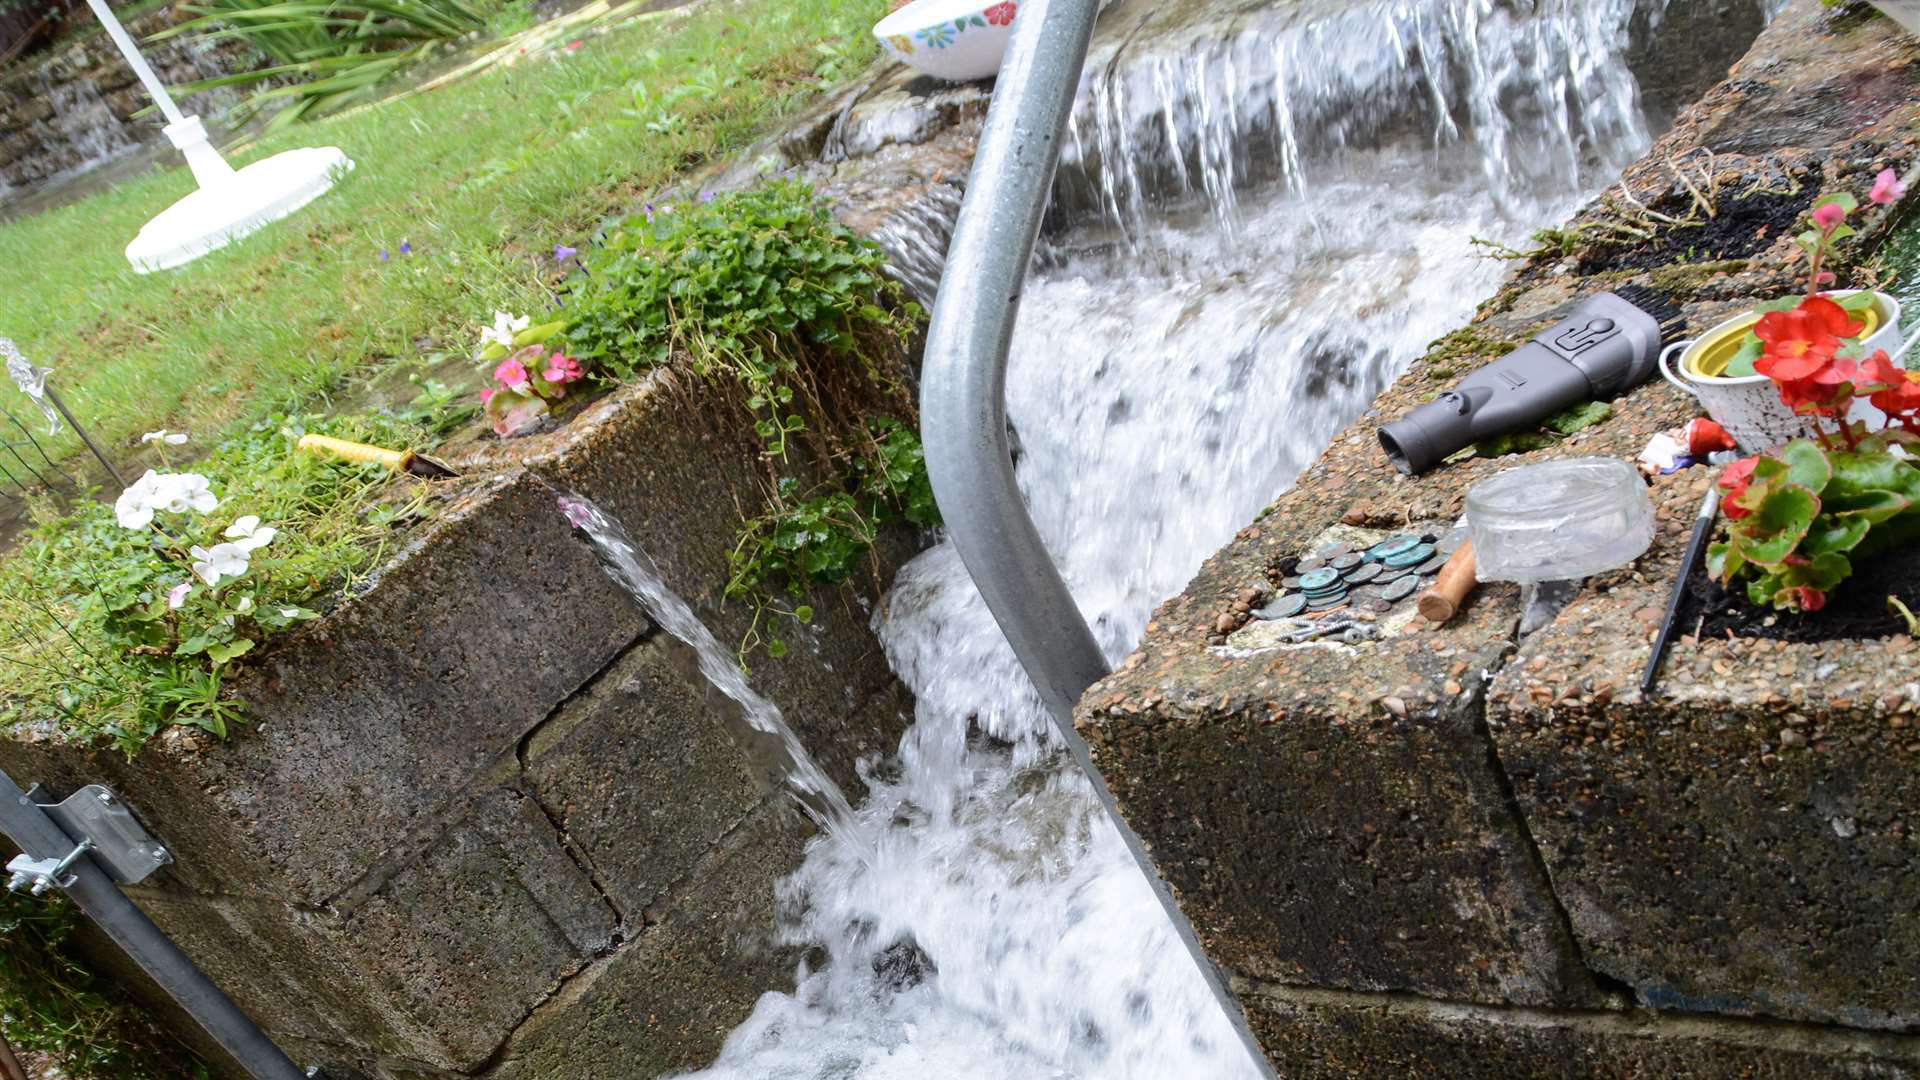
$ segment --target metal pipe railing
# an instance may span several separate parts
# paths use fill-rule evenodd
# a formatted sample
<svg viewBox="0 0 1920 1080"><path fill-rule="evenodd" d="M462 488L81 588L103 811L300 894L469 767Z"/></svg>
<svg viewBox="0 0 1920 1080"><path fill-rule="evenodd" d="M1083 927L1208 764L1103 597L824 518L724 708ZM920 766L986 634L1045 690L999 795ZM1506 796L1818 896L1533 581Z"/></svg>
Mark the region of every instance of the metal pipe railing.
<svg viewBox="0 0 1920 1080"><path fill-rule="evenodd" d="M129 899L92 857L78 850L87 844L70 836L7 775L0 770L0 829L28 858L66 863L49 883L62 889L80 909L201 1025L255 1080L303 1080L307 1076Z"/></svg>
<svg viewBox="0 0 1920 1080"><path fill-rule="evenodd" d="M1126 824L1072 721L1079 696L1111 670L1024 505L1013 472L1005 409L1006 364L1019 304L1099 8L1099 0L1027 0L1022 5L979 143L934 306L922 371L922 436L930 476L949 538L1054 720L1057 735L1079 764L1257 1067L1272 1075L1256 1039L1139 840Z"/></svg>
<svg viewBox="0 0 1920 1080"><path fill-rule="evenodd" d="M1031 0L1022 5L977 151L968 187L951 239L923 360L922 428L929 472L947 531L983 597L1050 711L1069 735L1073 705L1088 686L1109 672L1108 666L1024 506L1015 482L1006 425L1004 369L1023 287L1097 12L1098 0Z"/></svg>

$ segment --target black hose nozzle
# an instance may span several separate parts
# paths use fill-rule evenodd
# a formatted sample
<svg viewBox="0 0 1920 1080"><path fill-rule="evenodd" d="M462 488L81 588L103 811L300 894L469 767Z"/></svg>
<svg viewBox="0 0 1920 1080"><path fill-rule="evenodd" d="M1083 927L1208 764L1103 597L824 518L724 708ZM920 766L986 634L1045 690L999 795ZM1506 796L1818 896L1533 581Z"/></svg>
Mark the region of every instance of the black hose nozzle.
<svg viewBox="0 0 1920 1080"><path fill-rule="evenodd" d="M1662 342L1662 324L1655 316L1610 291L1590 298L1566 319L1542 332L1521 348L1473 372L1451 390L1378 430L1379 441L1397 469L1410 475L1426 471L1480 439L1538 427L1545 419L1584 401L1607 398L1638 384L1652 374Z"/></svg>

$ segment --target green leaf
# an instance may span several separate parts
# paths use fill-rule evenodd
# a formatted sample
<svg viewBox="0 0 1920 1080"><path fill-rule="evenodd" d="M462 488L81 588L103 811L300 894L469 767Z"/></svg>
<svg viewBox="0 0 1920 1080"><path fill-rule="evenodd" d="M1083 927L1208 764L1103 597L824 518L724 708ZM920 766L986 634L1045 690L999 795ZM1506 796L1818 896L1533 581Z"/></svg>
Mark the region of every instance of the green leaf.
<svg viewBox="0 0 1920 1080"><path fill-rule="evenodd" d="M787 655L789 648L785 642L777 638L769 638L767 642L767 651L769 656L775 659L779 659Z"/></svg>
<svg viewBox="0 0 1920 1080"><path fill-rule="evenodd" d="M1869 290L1862 290L1843 297L1836 298L1837 302L1842 308L1850 313L1858 314L1874 308L1875 298L1873 291Z"/></svg>
<svg viewBox="0 0 1920 1080"><path fill-rule="evenodd" d="M212 647L207 650L208 657L216 664L223 664L250 651L256 645L253 640L246 638L239 638L229 642Z"/></svg>
<svg viewBox="0 0 1920 1080"><path fill-rule="evenodd" d="M793 617L799 622L804 625L811 624L814 618L814 611L810 606L802 605L794 608L793 613Z"/></svg>
<svg viewBox="0 0 1920 1080"><path fill-rule="evenodd" d="M1744 560L1770 567L1775 566L1790 556L1807 532L1820 506L1819 500L1808 490L1797 485L1787 484L1767 493L1747 518L1741 520L1731 532L1734 542Z"/></svg>
<svg viewBox="0 0 1920 1080"><path fill-rule="evenodd" d="M1867 535L1873 523L1860 515L1838 515L1828 514L1819 517L1810 528L1801 546L1802 553L1811 556L1852 551Z"/></svg>
<svg viewBox="0 0 1920 1080"><path fill-rule="evenodd" d="M1846 213L1851 213L1858 209L1858 201L1851 193L1839 192L1824 196L1816 200L1811 206L1811 210L1817 210L1828 205L1839 205Z"/></svg>
<svg viewBox="0 0 1920 1080"><path fill-rule="evenodd" d="M1800 486L1815 494L1822 493L1832 476L1833 468L1825 451L1809 439L1795 439L1784 446L1778 453L1779 459L1786 465L1789 482Z"/></svg>
<svg viewBox="0 0 1920 1080"><path fill-rule="evenodd" d="M1764 344L1757 335L1749 333L1737 351L1731 356L1722 372L1723 377L1743 377L1758 374L1754 364L1764 353Z"/></svg>

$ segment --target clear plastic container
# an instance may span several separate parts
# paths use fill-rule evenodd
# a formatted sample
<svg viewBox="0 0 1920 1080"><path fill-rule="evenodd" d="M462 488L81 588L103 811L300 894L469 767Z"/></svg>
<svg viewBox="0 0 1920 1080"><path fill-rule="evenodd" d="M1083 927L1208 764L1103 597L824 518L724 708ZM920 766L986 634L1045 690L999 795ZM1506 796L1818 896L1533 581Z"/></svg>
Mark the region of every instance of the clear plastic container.
<svg viewBox="0 0 1920 1080"><path fill-rule="evenodd" d="M1613 458L1590 457L1522 466L1502 472L1470 489L1466 499L1467 521L1475 547L1478 579L1527 583L1579 579L1632 562L1649 548L1656 526L1645 482L1633 466Z"/></svg>

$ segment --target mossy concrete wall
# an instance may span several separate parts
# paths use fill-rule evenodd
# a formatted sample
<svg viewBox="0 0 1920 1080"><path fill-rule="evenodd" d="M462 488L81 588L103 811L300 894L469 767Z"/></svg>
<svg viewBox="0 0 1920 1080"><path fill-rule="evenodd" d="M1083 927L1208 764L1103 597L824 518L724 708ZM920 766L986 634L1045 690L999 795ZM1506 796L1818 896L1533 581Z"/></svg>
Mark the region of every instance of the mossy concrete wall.
<svg viewBox="0 0 1920 1080"><path fill-rule="evenodd" d="M1787 227L1823 189L1864 190L1877 169L1920 164L1920 43L1883 17L1793 0L1728 78L1706 94L1623 180L1641 203L1680 218L1694 201L1671 164L1712 169L1717 213L1695 236L1533 257L1463 331L1442 340L1341 435L1316 464L1155 616L1140 650L1082 700L1077 720L1123 811L1231 984L1278 1073L1287 1077L1920 1076L1920 842L1913 825L1920 808L1920 650L1905 639L1820 645L1683 640L1652 696L1636 687L1709 471L1701 468L1652 481L1660 535L1634 566L1592 578L1544 629L1522 636L1515 587L1482 585L1461 618L1436 630L1421 622L1376 644L1284 646L1264 637L1248 612L1274 589L1278 561L1346 531L1453 524L1470 485L1522 460L1595 454L1633 460L1650 435L1695 415L1692 401L1656 382L1617 400L1612 419L1527 458L1477 459L1402 479L1379 451L1374 430L1602 289L1632 281L1667 293L1696 333L1758 300L1793 292L1803 271ZM1899 208L1859 214L1863 251L1889 232ZM1572 230L1624 212L1618 198L1583 210Z"/></svg>
<svg viewBox="0 0 1920 1080"><path fill-rule="evenodd" d="M738 641L750 616L745 604L716 605L742 509L760 506L766 469L751 431L664 372L593 407L555 435L475 443L452 455L468 479L448 483L447 504L358 597L271 649L234 686L253 718L228 743L176 729L132 759L17 736L0 744L0 768L58 793L97 781L117 789L175 854L177 864L132 892L143 909L297 1059L348 1077L646 1078L705 1063L762 992L790 984L797 956L775 945L774 882L796 866L810 829L771 776L729 738L732 705L700 678L683 645L659 632L609 579L557 510L553 484L581 492L622 520L723 642ZM866 626L876 591L916 538L889 536L870 576L809 598L818 615L785 662L760 659L751 681L778 705L830 774L857 795L856 759L894 746L911 707Z"/></svg>

